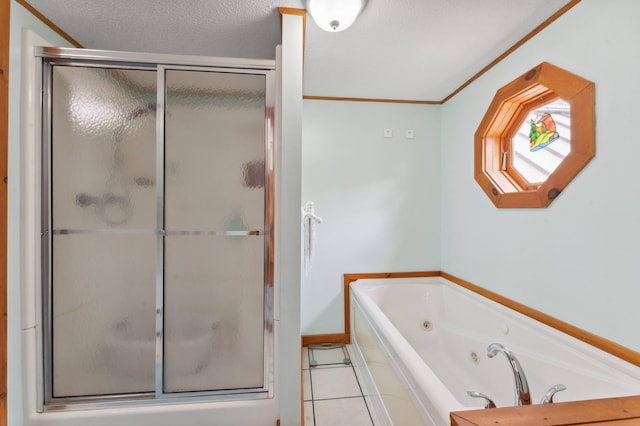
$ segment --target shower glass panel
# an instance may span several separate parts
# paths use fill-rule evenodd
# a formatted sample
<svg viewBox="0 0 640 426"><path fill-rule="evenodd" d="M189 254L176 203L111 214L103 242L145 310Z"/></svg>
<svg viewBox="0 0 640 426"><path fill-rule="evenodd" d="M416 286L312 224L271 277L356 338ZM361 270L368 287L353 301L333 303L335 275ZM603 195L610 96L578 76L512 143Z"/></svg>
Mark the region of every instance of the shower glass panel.
<svg viewBox="0 0 640 426"><path fill-rule="evenodd" d="M171 66L156 62L158 55L44 48L35 54L42 56L42 210L41 231L43 410L90 409L111 406L240 399L272 398L274 381L273 282L273 63L215 65L212 58L196 58L199 67L184 63L189 57L171 57Z"/></svg>
<svg viewBox="0 0 640 426"><path fill-rule="evenodd" d="M156 214L154 177L155 173L155 110L156 72L152 70L139 70L57 66L51 72L51 94L50 195L44 203L50 202L50 222L42 225L51 232L51 283L49 287L52 333L49 337L51 346L52 397L63 397L148 392L154 391L155 327L155 240Z"/></svg>
<svg viewBox="0 0 640 426"><path fill-rule="evenodd" d="M165 158L165 224L166 236L164 244L164 392L205 391L223 389L260 388L264 386L264 358L265 221L265 107L266 75L188 70L166 70Z"/></svg>

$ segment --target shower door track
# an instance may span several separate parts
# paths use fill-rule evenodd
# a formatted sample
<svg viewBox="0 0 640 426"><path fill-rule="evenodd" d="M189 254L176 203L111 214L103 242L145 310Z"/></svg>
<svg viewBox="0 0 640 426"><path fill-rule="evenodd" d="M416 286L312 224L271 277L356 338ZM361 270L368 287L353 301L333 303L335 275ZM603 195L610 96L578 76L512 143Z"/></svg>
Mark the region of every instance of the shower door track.
<svg viewBox="0 0 640 426"><path fill-rule="evenodd" d="M42 91L41 178L41 249L42 253L40 271L42 283L41 307L42 323L39 374L42 379L42 393L38 398L38 405L41 411L53 411L143 405L169 404L204 401L272 398L274 394L274 323L273 266L274 242L273 203L274 189L273 175L275 108L275 61L231 58L213 58L182 55L171 55L64 48L40 47L35 49L35 56L41 58ZM51 71L57 65L157 71L156 140L156 229L94 229L88 230L66 229L52 229L51 166L52 123L50 119L52 110ZM52 235L88 234L106 234L156 235L155 307L155 388L153 392L131 393L109 395L53 397L52 334ZM165 103L166 93L165 76L167 70L182 70L265 75L265 142L264 229L241 230L166 230L164 214L165 168ZM263 387L179 392L164 392L164 238L169 235L208 236L264 236L263 351Z"/></svg>

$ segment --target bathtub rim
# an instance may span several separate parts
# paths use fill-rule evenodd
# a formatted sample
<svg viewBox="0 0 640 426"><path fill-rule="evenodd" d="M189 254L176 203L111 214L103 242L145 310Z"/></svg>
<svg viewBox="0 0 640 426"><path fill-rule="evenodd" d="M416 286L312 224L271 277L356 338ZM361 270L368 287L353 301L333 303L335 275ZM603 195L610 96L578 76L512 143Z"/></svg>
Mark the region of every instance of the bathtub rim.
<svg viewBox="0 0 640 426"><path fill-rule="evenodd" d="M500 419L513 420L508 413L509 410L528 410L532 409L537 410L533 412L542 419L546 413L557 414L556 409L560 409L563 414L565 409L568 410L575 406L579 406L584 412L584 420L592 420L598 417L598 407L604 407L607 411L607 420L618 419L613 415L623 415L625 419L640 419L640 414L621 409L621 405L636 404L640 397L640 395L624 395L613 397L597 397L578 400L572 400L551 405L551 406L535 404L531 406L523 407L514 407L508 406L502 407L493 413L500 413ZM443 277L431 276L424 280L416 279L421 277L409 277L414 279L397 279L399 277L393 277L389 280L383 280L379 283L369 277L365 278L361 278L359 283L354 283L354 289L350 292L350 296L358 307L362 310L362 306L365 306L365 310L369 310L369 305L373 305L373 316L379 313L386 322L390 322L376 302L376 298L382 296L382 300L386 300L383 294L378 294L376 288L378 284L387 289L392 289L395 285L402 286L412 286L426 284L441 284L450 288L454 292L469 296L473 299L482 299L482 296L461 286L456 286L455 283ZM612 357L613 364L606 363L623 374L627 374L626 370L630 368L635 371L636 365L575 337L542 323L539 324L562 339L567 338L572 348L577 345L586 345L586 349L590 356L594 356L598 359L605 357ZM461 409L454 409L448 414L453 422L455 413L457 419L467 420L466 413L471 413L469 419L477 417L476 413L481 413L478 418L482 418L488 420L496 420L492 417L486 417L488 414L482 414L485 410L466 406ZM380 342L379 331L368 316L369 312L364 312L364 317L369 325L372 329L376 342L382 349L388 360L391 360L386 346ZM510 315L517 315L521 313L499 303L497 307L500 311L505 311ZM523 315L526 322L537 322L534 318ZM436 414L438 418L442 418L438 409L436 408ZM367 294L370 289L374 289L374 294ZM397 368L397 363L396 365L392 362L392 366ZM524 415L530 413L526 411L521 414ZM631 376L638 378L637 374ZM409 390L413 392L413 386ZM559 425L564 423L552 423ZM390 328L395 328L392 324ZM378 278L387 278L385 277L375 277ZM376 317L375 322L379 319ZM384 320L383 325L382 329L384 329ZM373 299L369 297L373 295ZM366 303L362 303L363 299ZM419 396L419 392L415 393ZM514 311L510 313L507 311Z"/></svg>
<svg viewBox="0 0 640 426"><path fill-rule="evenodd" d="M614 395L636 395L640 378L640 370L637 366L519 313L476 294L441 277L379 280L362 279L352 284L351 294L359 301L363 298L369 303L365 306L373 305L373 315L380 314L390 321L390 326L396 329L416 352L421 353L420 345L416 346L404 333L404 329L396 326L392 316L395 310L387 311L386 302L395 299L396 290L409 295L414 299L419 297L417 291L427 291L431 294L430 288L434 287L435 294L445 311L449 311L448 304L442 297L453 300L453 304L462 303L480 304L480 308L488 308L491 315L495 314L500 317L499 324L506 325L509 330L504 334L510 334L510 330L517 330L517 334L531 334L529 339L502 342L521 355L521 360L541 362L555 366L561 370L566 370L595 379L609 382L613 374L620 374L620 385L628 389L616 389ZM474 338L478 335L483 336L484 329L477 329L469 334L465 332L466 325L452 317L465 316L462 312L453 313L449 312L452 316L446 330L460 337ZM553 346L560 345L567 350L561 354L552 353L530 344L529 340L538 338L551 339ZM487 344L491 341L501 341L501 337L495 336L485 342ZM458 393L454 395L461 403L466 398ZM435 314L434 320L443 321L448 320ZM475 349L479 353L483 350L482 343ZM537 401L543 394L532 394ZM578 360L586 362L586 364L575 365ZM584 399L604 397L595 395ZM563 393L563 400L571 393ZM422 321L422 317L413 319ZM573 362L571 357L577 357Z"/></svg>
<svg viewBox="0 0 640 426"><path fill-rule="evenodd" d="M428 368L423 370L424 361L406 339L401 335L376 303L367 296L359 298L358 289L350 295L360 311L363 318L371 330L377 344L382 350L389 364L394 371L412 400L418 412L426 422L447 421L451 412L458 411L472 410L478 408L463 405L452 393L435 392L431 395L427 396L425 390L434 386L447 389L445 385L437 375ZM412 372L420 368L429 376L425 378L421 376L417 378ZM424 405L425 400L432 401L434 413L430 412ZM364 362L360 367L368 370L368 366ZM353 346L358 352L360 349L358 343ZM376 316L375 321L370 317L372 313ZM441 407L447 407L444 411ZM351 312L355 314L355 309Z"/></svg>
<svg viewBox="0 0 640 426"><path fill-rule="evenodd" d="M350 344L351 338L350 309L350 284L360 279L416 278L435 277L441 277L454 284L493 301L505 307L515 311L603 351L634 365L640 367L640 353L614 342L594 334L544 313L479 286L443 271L435 270L431 271L395 272L369 273L346 273L343 280L344 310L344 335L331 335L332 339ZM303 339L303 343L320 338L315 336L308 336L308 339ZM326 335L322 337L326 340Z"/></svg>

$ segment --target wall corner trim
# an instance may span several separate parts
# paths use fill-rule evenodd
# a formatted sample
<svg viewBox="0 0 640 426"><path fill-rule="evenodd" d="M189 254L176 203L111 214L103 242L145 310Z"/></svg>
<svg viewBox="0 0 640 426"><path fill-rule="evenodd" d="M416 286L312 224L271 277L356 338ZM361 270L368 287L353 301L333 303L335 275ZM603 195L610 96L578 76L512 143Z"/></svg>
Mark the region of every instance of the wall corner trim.
<svg viewBox="0 0 640 426"><path fill-rule="evenodd" d="M7 275L7 261L8 249L7 244L8 220L8 187L7 182L9 123L9 76L10 38L10 0L0 2L0 177L5 183L0 182L0 425L6 425L8 421L8 405L7 401L8 383L8 340L7 317L8 310Z"/></svg>
<svg viewBox="0 0 640 426"><path fill-rule="evenodd" d="M40 20L58 34L74 46L78 48L83 48L83 46L63 30L51 21L43 14L25 0L14 0L19 4Z"/></svg>
<svg viewBox="0 0 640 426"><path fill-rule="evenodd" d="M280 27L282 33L282 15L292 15L301 16L303 21L302 25L303 27L303 57L304 59L304 54L306 43L306 32L307 12L305 9L301 9L284 7L279 7L278 9L280 13Z"/></svg>

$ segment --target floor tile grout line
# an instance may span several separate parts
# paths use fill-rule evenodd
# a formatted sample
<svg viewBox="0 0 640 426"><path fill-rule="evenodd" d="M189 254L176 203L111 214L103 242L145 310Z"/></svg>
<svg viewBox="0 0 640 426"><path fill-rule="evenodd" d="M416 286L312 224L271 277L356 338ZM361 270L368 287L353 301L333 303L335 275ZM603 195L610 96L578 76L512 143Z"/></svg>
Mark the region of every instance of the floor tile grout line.
<svg viewBox="0 0 640 426"><path fill-rule="evenodd" d="M308 372L310 384L312 409L313 417L313 425L316 426L315 407L315 403L322 401L332 401L344 399L352 399L361 398L365 405L366 410L372 426L375 425L369 405L366 400L362 386L355 370L355 366L353 362L351 351L345 346L346 353L350 360L350 364L321 364L313 367L309 364ZM313 383L313 376L312 371L317 370L337 368L346 368L350 368L358 386L359 395L346 396L342 397L336 397L317 399L314 394ZM310 363L310 353L307 347L307 358Z"/></svg>
<svg viewBox="0 0 640 426"><path fill-rule="evenodd" d="M364 395L358 379L354 369L352 365L348 366L345 366L344 371L350 371L346 374L354 378L357 386L357 394L355 395L351 394L351 395L331 397L327 398L316 398L313 392L313 381L311 381L312 391L314 400L340 399L343 398L364 397ZM331 370L330 368L323 368L318 370L316 369L310 371L310 377L314 377L312 373L314 371L318 372L322 370L322 371ZM331 389L328 393L332 393ZM336 370L338 369L332 369Z"/></svg>
<svg viewBox="0 0 640 426"><path fill-rule="evenodd" d="M315 402L313 388L313 383L311 371L311 366L309 362L309 367L308 372L309 376L309 380L311 395L312 416L313 422L313 426L317 425L316 424L315 411ZM310 361L309 354L309 350L307 347L307 360Z"/></svg>
<svg viewBox="0 0 640 426"><path fill-rule="evenodd" d="M355 370L355 366L352 360L351 365L355 378L359 388L362 395L363 400L372 425L374 425L373 416L372 416L370 408L365 397L364 392L362 388L362 385ZM350 359L352 355L348 348L347 347L347 351L349 355Z"/></svg>
<svg viewBox="0 0 640 426"><path fill-rule="evenodd" d="M354 374L360 390L365 406L367 410L367 415L368 413L372 425L374 424L373 417L368 403L365 397L364 392L360 383L360 381L358 378L358 376L355 371L355 367L352 366Z"/></svg>
<svg viewBox="0 0 640 426"><path fill-rule="evenodd" d="M328 401L344 399L348 399L365 398L361 395L356 395L354 396L334 397L318 399L315 399L314 402L319 401L317 402L324 401Z"/></svg>

